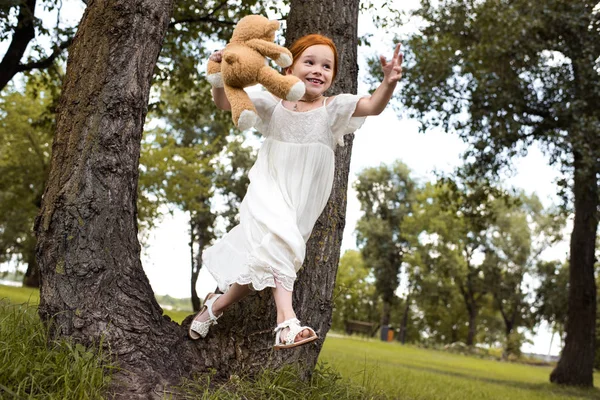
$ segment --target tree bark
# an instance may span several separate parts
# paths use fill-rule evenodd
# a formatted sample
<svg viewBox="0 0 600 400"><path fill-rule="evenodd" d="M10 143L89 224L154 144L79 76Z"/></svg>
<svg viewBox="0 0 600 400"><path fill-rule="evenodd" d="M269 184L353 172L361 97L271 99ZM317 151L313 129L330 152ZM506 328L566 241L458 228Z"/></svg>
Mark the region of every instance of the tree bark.
<svg viewBox="0 0 600 400"><path fill-rule="evenodd" d="M27 269L23 279L23 287L39 288L40 284L40 277L39 270L36 259L35 246L31 246L31 249L28 248L26 258Z"/></svg>
<svg viewBox="0 0 600 400"><path fill-rule="evenodd" d="M293 296L294 308L301 322L314 328L320 339L314 343L289 351L272 352L274 337L272 331L276 324L276 312L270 289L250 296L226 312L219 320L219 324L213 327L206 339L196 344L205 358L206 365L217 369L217 375L225 378L233 374L253 374L264 368L278 368L287 364L297 365L301 377L309 377L315 366L326 335L330 328L333 303L333 292L339 259L346 211L348 178L352 140L352 135L347 135L345 147L338 147L336 151L336 169L332 194L324 211L316 223L307 246L306 258L303 267L299 272ZM286 39L288 45L294 40L308 33L320 32L332 38L338 47L340 73L329 94L346 93L356 93L358 72L357 61L357 42L358 0L334 0L325 2L317 0L291 0ZM192 318L187 318L182 325L189 326Z"/></svg>
<svg viewBox="0 0 600 400"><path fill-rule="evenodd" d="M219 377L257 373L264 368L277 368L287 364L298 364L301 376L308 377L313 370L331 321L332 299L345 217L347 185L352 137L346 139L347 146L337 151L334 187L329 203L316 225L308 245L306 261L296 283L294 306L300 319L318 332L320 341L294 350L272 352L275 309L270 291L258 292L227 311L205 340L193 342L186 338L191 316L180 327L164 317L141 266L137 227L136 195L141 134L147 107L152 73L168 23L173 0L96 0L88 6L72 45L58 115L50 173L41 210L36 222L38 241L37 253L41 274L40 317L50 325L52 337L66 336L85 344L102 343L118 360L125 373L117 373L114 391L119 399L160 397L159 387L179 382L180 378L215 368ZM288 41L308 32L322 32L330 35L339 45L341 74L331 92L357 92L357 67L356 63L358 0L325 2L292 0L288 29Z"/></svg>
<svg viewBox="0 0 600 400"><path fill-rule="evenodd" d="M53 145L52 162L40 213L36 221L37 254L41 275L39 315L49 325L51 335L56 338L65 336L84 344L102 344L126 372L117 372L113 390L117 398L130 399L160 397L157 387L180 382L180 378L204 367L200 356L181 328L167 317L163 317L140 261L140 247L137 237L137 214L136 203L141 134L146 113L152 75L173 5L173 0L98 0L89 2L70 52L57 118L57 130Z"/></svg>
<svg viewBox="0 0 600 400"><path fill-rule="evenodd" d="M407 332L408 318L410 307L410 294L408 294L406 299L404 312L403 315L400 327L400 330L398 340L399 341L403 344L405 344L406 340Z"/></svg>
<svg viewBox="0 0 600 400"><path fill-rule="evenodd" d="M199 243L198 255L194 255L194 243L196 239L196 225L193 220L193 213L190 213L190 246L191 258L190 262L191 268L191 294L192 310L197 313L200 309L201 304L196 288L197 283L201 266L202 255L203 251L202 243Z"/></svg>
<svg viewBox="0 0 600 400"><path fill-rule="evenodd" d="M581 154L574 152L574 203L575 213L573 229L570 242L569 279L569 300L567 318L565 329L566 335L565 345L559 363L550 375L550 381L554 383L593 387L594 342L595 338L596 304L596 288L594 272L596 237L597 233L599 199L598 192L597 163L585 163ZM592 136L590 143L598 140Z"/></svg>

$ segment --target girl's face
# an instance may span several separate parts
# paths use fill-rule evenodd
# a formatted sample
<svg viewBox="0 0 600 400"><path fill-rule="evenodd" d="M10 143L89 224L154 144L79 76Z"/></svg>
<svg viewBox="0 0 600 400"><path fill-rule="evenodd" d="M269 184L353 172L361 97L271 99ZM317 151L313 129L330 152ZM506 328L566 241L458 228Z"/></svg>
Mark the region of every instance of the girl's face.
<svg viewBox="0 0 600 400"><path fill-rule="evenodd" d="M294 64L287 69L286 73L294 75L303 81L306 87L306 97L313 98L321 95L332 85L334 62L334 55L332 49L326 45L314 45L309 47L302 53L298 59L294 60Z"/></svg>

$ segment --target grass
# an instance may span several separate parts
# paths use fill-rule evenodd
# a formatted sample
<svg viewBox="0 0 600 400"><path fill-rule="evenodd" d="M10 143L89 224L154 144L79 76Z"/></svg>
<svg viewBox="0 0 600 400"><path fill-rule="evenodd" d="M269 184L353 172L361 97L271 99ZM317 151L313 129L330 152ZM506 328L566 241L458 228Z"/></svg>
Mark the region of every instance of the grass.
<svg viewBox="0 0 600 400"><path fill-rule="evenodd" d="M111 377L110 368L105 361L106 357L100 352L66 340L54 342L48 340L48 332L37 316L36 307L31 305L10 303L5 299L0 299L0 398L5 399L11 398L20 399L26 398L35 399L102 399Z"/></svg>
<svg viewBox="0 0 600 400"><path fill-rule="evenodd" d="M226 383L213 383L209 374L192 381L187 381L180 387L164 393L164 398L201 399L370 399L437 400L504 399L519 400L556 399L600 400L600 390L562 387L548 383L551 367L532 366L487 360L451 353L371 340L330 335L326 340L319 359L319 364L310 382L301 382L293 368L285 368L279 371L265 371L252 381L243 377L233 377ZM48 348L45 328L38 320L33 306L15 306L21 302L38 303L39 297L36 290L4 286L0 286L0 398L14 393L14 398L37 398L52 399L75 398L100 398L110 379L110 372L101 367L102 355L65 341ZM178 323L191 312L170 310L164 312ZM595 374L595 383L600 385L600 374ZM3 298L9 298L13 305L9 306Z"/></svg>
<svg viewBox="0 0 600 400"><path fill-rule="evenodd" d="M339 337L328 337L320 356L320 361L330 364L343 376L359 384L368 386L375 390L383 390L390 398L399 399L441 400L490 399L532 400L541 399L600 399L600 389L591 390L561 387L549 383L550 367L540 367L486 360L439 351L422 349L414 347L371 340ZM595 383L600 382L600 374L595 373Z"/></svg>

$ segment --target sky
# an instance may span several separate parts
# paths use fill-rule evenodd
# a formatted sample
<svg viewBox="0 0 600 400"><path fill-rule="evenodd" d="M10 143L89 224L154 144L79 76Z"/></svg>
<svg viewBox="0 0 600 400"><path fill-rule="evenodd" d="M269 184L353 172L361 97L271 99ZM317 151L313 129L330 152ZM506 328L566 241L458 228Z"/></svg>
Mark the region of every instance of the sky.
<svg viewBox="0 0 600 400"><path fill-rule="evenodd" d="M401 160L411 169L414 178L423 181L433 180L435 171L449 172L461 164L461 155L466 149L466 145L456 136L438 129L420 133L418 121L400 117L389 106L381 115L367 118L365 124L356 132L351 159L346 223L342 244L342 251L356 248L355 225L361 214L358 200L352 186L357 173L364 168ZM176 210L171 214L166 214L160 223L149 234L149 239L142 255L142 261L145 271L156 294L177 297L190 297L190 272L189 257L188 216ZM549 166L547 157L534 144L526 157L514 161L515 173L504 181L506 187L513 186L538 195L546 207L558 201L556 194L556 180L559 175L558 170ZM359 20L359 36L368 32L375 34L370 42L378 45L371 48L359 47L359 64L361 71L359 78L359 94L367 93L369 88L362 82L366 69L366 58L380 53L390 58L394 49L393 34L415 30L415 23L388 29L375 29L369 16L362 15ZM80 0L63 0L62 19L76 24L84 8ZM533 345L524 346L523 350L547 354L550 348L550 334L544 329L540 329L540 333L533 338ZM200 274L197 290L201 297L216 287L216 283L204 268ZM568 249L565 242L545 254L546 258L565 258ZM419 5L419 0L402 1L402 7L411 8ZM557 354L560 348L556 339L549 353ZM56 20L55 16L44 19L46 25L51 25ZM0 50L2 56L8 43L1 43Z"/></svg>

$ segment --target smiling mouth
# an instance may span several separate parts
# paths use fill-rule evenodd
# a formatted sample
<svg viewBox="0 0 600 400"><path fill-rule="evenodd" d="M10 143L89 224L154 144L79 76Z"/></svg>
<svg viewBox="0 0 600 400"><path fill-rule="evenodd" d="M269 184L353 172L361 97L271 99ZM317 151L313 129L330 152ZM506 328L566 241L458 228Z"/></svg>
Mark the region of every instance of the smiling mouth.
<svg viewBox="0 0 600 400"><path fill-rule="evenodd" d="M306 80L312 83L317 84L319 84L320 85L324 83L324 82L318 79L313 78L309 78Z"/></svg>

